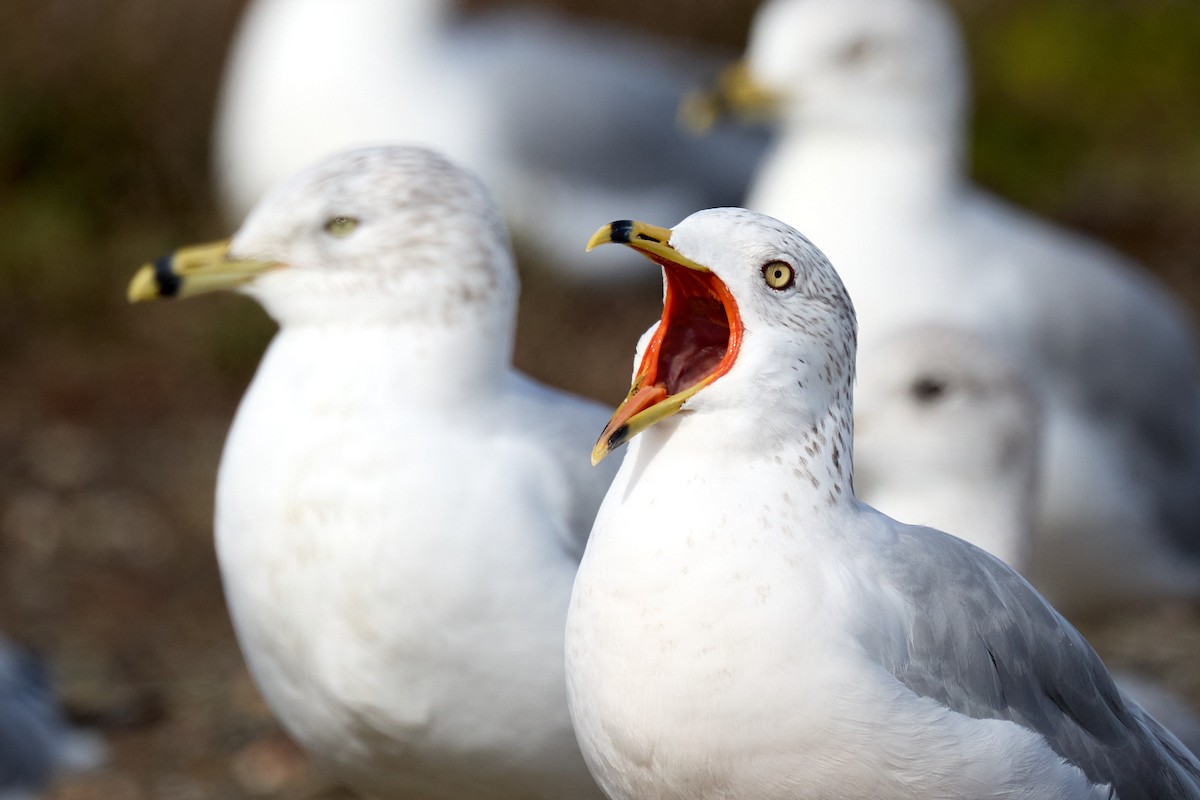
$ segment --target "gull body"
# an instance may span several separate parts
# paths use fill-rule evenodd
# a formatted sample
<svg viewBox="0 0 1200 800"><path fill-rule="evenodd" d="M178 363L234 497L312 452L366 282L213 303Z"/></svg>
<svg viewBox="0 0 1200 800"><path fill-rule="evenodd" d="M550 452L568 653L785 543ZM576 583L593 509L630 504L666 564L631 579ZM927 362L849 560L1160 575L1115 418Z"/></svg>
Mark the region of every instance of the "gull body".
<svg viewBox="0 0 1200 800"><path fill-rule="evenodd" d="M216 494L216 544L228 605L245 658L266 699L291 734L344 782L379 797L459 798L600 798L582 762L568 722L562 660L562 632L571 582L589 524L611 474L588 474L585 444L604 417L594 404L536 384L510 367L518 284L503 225L482 185L440 156L420 148L392 146L350 151L324 160L271 192L214 261L192 269L183 250L174 260L184 293L210 269L239 275L227 282L257 299L281 325L238 410L222 456Z"/></svg>
<svg viewBox="0 0 1200 800"><path fill-rule="evenodd" d="M689 85L716 70L715 55L618 24L605 24L534 9L463 12L447 0L254 0L245 11L226 69L214 133L216 177L223 204L240 217L271 186L322 155L353 145L397 141L433 146L478 173L495 193L519 244L553 263L554 268L598 280L641 275L600 259L582 259L579 247L599 220L630 212L683 216L699 202L714 204L740 202L765 141L761 135L729 129L707 141L688 136L674 126L674 107ZM637 169L616 181L609 165L638 158ZM550 243L540 232L547 228L564 231Z"/></svg>
<svg viewBox="0 0 1200 800"><path fill-rule="evenodd" d="M1021 366L1043 412L1037 527L1042 590L1066 612L1090 612L1162 598L1200 596L1200 400L1200 371L1194 327L1181 305L1141 267L1097 242L1054 227L972 186L962 165L968 89L962 46L954 20L933 0L770 0L757 13L743 70L778 110L777 134L748 194L746 205L803 228L837 264L858 306L863 346L872 346L901 330L928 324L962 326Z"/></svg>
<svg viewBox="0 0 1200 800"><path fill-rule="evenodd" d="M944 533L896 522L855 498L850 450L855 323L850 299L825 257L798 233L776 220L736 208L695 213L651 244L636 236L615 238L667 265L666 335L650 345L629 398L617 412L596 452L636 434L596 519L574 587L567 629L567 671L572 714L584 755L602 787L613 800L750 797L763 798L1200 798L1200 764L1170 733L1121 697L1092 648L1018 574L984 551ZM685 341L714 320L679 310L680 270L706 268L727 291L728 349L718 367ZM782 260L795 274L795 282L777 289L763 283ZM646 381L664 374L666 399L646 407ZM700 386L680 404L671 399Z"/></svg>

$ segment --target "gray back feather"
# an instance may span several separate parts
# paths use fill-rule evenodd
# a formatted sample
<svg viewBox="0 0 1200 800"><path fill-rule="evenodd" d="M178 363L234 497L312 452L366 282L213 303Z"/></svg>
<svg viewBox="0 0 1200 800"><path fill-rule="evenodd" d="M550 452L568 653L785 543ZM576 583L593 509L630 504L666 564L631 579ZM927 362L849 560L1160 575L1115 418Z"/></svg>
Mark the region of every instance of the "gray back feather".
<svg viewBox="0 0 1200 800"><path fill-rule="evenodd" d="M926 528L899 525L895 547L878 566L880 576L891 583L890 590L907 599L912 610L907 635L878 635L878 629L861 637L861 643L885 668L913 692L938 701L954 711L976 719L1009 720L1041 734L1056 753L1080 769L1096 784L1111 784L1120 800L1200 799L1200 762L1168 731L1121 695L1095 651L1030 585L1006 564L964 541Z"/></svg>

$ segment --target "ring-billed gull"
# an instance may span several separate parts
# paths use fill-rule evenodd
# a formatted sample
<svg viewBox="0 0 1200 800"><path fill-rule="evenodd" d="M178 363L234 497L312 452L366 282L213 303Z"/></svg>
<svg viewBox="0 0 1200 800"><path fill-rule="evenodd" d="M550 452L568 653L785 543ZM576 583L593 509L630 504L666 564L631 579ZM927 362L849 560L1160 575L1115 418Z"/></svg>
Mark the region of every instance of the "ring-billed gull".
<svg viewBox="0 0 1200 800"><path fill-rule="evenodd" d="M1063 611L1095 610L1164 597L1200 597L1200 369L1194 328L1180 304L1142 268L1100 244L1055 228L970 185L962 163L967 102L966 71L957 28L948 12L933 0L770 0L757 13L744 63L728 80L730 104L770 105L779 113L778 136L746 200L749 206L803 228L839 266L858 308L863 345L871 345L901 329L932 323L964 326L1020 364L1045 413L1038 514L1039 568Z"/></svg>
<svg viewBox="0 0 1200 800"><path fill-rule="evenodd" d="M521 248L532 249L558 269L606 280L643 275L583 256L575 242L586 240L597 220L631 212L679 219L696 205L740 202L765 142L760 134L728 128L709 141L683 135L674 124L674 105L689 85L716 70L719 58L669 39L661 25L654 36L625 25L582 20L543 9L463 11L447 0L253 0L246 10L227 65L214 134L216 171L221 195L239 216L270 186L323 155L353 145L398 141L433 146L479 174L494 192ZM637 162L617 180L610 164ZM544 230L562 230L562 236L541 236Z"/></svg>
<svg viewBox="0 0 1200 800"><path fill-rule="evenodd" d="M602 433L594 459L629 441L628 452L597 516L575 584L567 630L567 673L572 715L584 754L599 783L613 800L751 797L767 800L807 798L1199 798L1200 764L1169 732L1122 699L1092 648L1019 575L985 552L948 534L895 522L855 499L850 454L856 323L850 298L825 256L795 230L769 217L737 208L694 213L671 230L625 221L600 230L592 242L621 241L663 266L666 286L662 321L648 346L629 395Z"/></svg>
<svg viewBox="0 0 1200 800"><path fill-rule="evenodd" d="M563 627L572 579L591 520L611 475L589 475L585 445L606 416L597 405L536 384L510 367L518 283L502 221L479 182L438 155L420 148L393 146L350 151L322 161L269 193L230 242L183 250L143 268L129 288L133 300L234 288L258 300L281 326L237 412L221 461L216 496L216 544L226 595L242 650L259 687L289 732L348 784L382 797L477 798L600 798L578 752L567 713L562 660Z"/></svg>
<svg viewBox="0 0 1200 800"><path fill-rule="evenodd" d="M971 332L948 326L924 326L900 332L859 352L855 393L854 476L857 495L877 510L902 521L934 527L968 540L1014 567L1053 601L1034 573L1032 536L1040 426L1040 408L1018 365Z"/></svg>
<svg viewBox="0 0 1200 800"><path fill-rule="evenodd" d="M1038 546L1033 529L1040 413L1035 397L1016 365L976 335L948 326L929 326L903 331L859 355L855 393L854 478L856 494L871 506L900 521L930 526L962 538L998 557L1042 590L1043 581L1036 568L1047 560L1034 557ZM1200 743L1200 718L1184 699L1147 680L1122 671L1113 677L1124 696L1135 700L1195 752Z"/></svg>

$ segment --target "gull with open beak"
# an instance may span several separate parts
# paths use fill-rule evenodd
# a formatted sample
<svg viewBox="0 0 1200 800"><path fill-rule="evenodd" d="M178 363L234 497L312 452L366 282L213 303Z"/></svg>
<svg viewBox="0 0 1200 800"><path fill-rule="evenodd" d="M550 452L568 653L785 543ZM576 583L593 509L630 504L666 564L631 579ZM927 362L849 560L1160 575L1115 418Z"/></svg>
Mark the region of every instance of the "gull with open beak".
<svg viewBox="0 0 1200 800"><path fill-rule="evenodd" d="M852 387L855 370L855 314L848 294L825 256L798 232L773 218L741 209L714 209L695 213L669 231L626 221L603 228L592 242L619 241L662 266L666 283L663 319L646 344L630 395L605 430L598 452L625 441L629 450L598 513L575 583L567 625L567 675L572 716L581 747L597 781L612 800L1019 798L1026 800L1200 798L1200 763L1170 733L1119 693L1093 649L1017 573L975 546L932 529L897 523L856 499L851 475Z"/></svg>
<svg viewBox="0 0 1200 800"><path fill-rule="evenodd" d="M775 115L775 138L746 197L747 206L803 228L836 263L856 303L866 353L903 329L946 324L966 330L1017 363L1044 411L1044 435L1039 442L1037 503L1034 520L1036 586L1069 616L1092 615L1165 600L1200 599L1200 358L1198 333L1183 304L1145 269L1100 243L1054 227L972 185L965 163L969 96L965 51L953 14L938 0L766 0L757 12L744 59L700 105L715 111Z"/></svg>
<svg viewBox="0 0 1200 800"><path fill-rule="evenodd" d="M607 242L625 243L639 250L664 268L665 289L663 317L646 346L629 393L606 427L592 454L592 463L596 464L639 432L681 409L686 400L700 389L726 372L736 357L743 327L735 303L724 285L708 268L681 256L667 243L671 232L666 229L628 220L615 222L599 230L588 243L588 250Z"/></svg>
<svg viewBox="0 0 1200 800"><path fill-rule="evenodd" d="M585 453L605 414L597 405L535 383L511 367L518 284L506 232L488 194L472 176L425 148L392 146L355 150L330 157L273 190L229 242L181 251L143 267L129 287L132 300L235 289L256 298L280 325L230 428L218 475L215 518L216 547L229 608L244 656L260 689L287 731L342 781L374 797L468 800L601 799L575 744L566 705L562 642L571 583L592 518L613 471L590 468Z"/></svg>

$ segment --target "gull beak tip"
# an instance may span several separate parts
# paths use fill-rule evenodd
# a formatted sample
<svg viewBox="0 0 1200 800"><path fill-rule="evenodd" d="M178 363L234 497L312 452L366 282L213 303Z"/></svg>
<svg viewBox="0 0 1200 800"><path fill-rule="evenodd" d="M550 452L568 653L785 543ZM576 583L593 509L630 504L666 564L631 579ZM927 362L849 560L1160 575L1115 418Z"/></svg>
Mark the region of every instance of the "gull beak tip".
<svg viewBox="0 0 1200 800"><path fill-rule="evenodd" d="M592 466L596 466L608 455L626 443L630 437L630 427L626 424L622 424L614 430L606 429L594 447L591 456Z"/></svg>
<svg viewBox="0 0 1200 800"><path fill-rule="evenodd" d="M155 273L155 268L153 264L145 264L135 273L128 286L126 294L128 302L132 304L156 299L161 296Z"/></svg>
<svg viewBox="0 0 1200 800"><path fill-rule="evenodd" d="M677 110L677 123L682 129L695 136L703 136L711 132L716 125L720 114L719 104L711 91L703 88L697 88L689 91L684 97Z"/></svg>
<svg viewBox="0 0 1200 800"><path fill-rule="evenodd" d="M587 244L586 251L590 251L598 246L609 243L630 244L636 228L648 228L644 224L625 219L627 220L617 220L602 226L592 235Z"/></svg>
<svg viewBox="0 0 1200 800"><path fill-rule="evenodd" d="M589 239L585 248L585 252L589 252L599 246L613 241L611 233L612 229L612 224L607 224L600 227Z"/></svg>
<svg viewBox="0 0 1200 800"><path fill-rule="evenodd" d="M606 437L602 437L596 444L591 453L591 465L595 468L612 450L608 445Z"/></svg>

